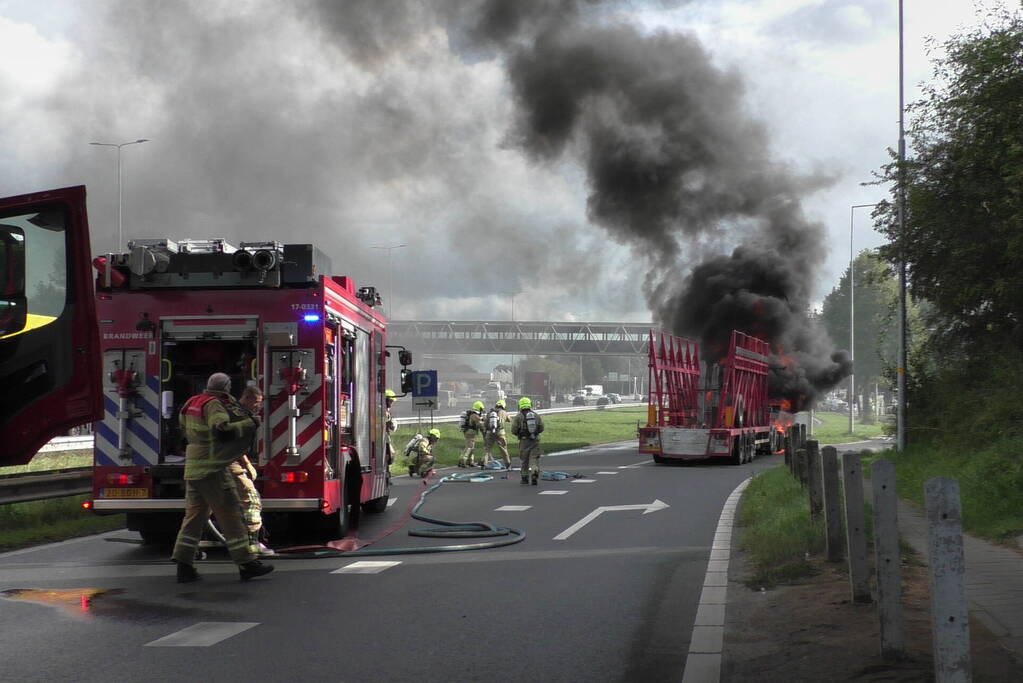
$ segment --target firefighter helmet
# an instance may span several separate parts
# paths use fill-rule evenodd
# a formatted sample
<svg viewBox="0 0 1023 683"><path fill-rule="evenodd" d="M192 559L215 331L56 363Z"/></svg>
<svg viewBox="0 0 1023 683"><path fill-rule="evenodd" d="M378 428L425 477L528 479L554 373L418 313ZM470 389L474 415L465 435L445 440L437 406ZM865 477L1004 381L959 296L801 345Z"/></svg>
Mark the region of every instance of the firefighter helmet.
<svg viewBox="0 0 1023 683"><path fill-rule="evenodd" d="M502 399L496 401L495 406L495 407L502 408L502 409L506 407L506 402Z"/></svg>
<svg viewBox="0 0 1023 683"><path fill-rule="evenodd" d="M520 410L532 407L532 403L531 398L524 396L519 399L518 406Z"/></svg>
<svg viewBox="0 0 1023 683"><path fill-rule="evenodd" d="M472 410L476 411L480 411L484 410L485 407L482 401L475 401L472 406Z"/></svg>
<svg viewBox="0 0 1023 683"><path fill-rule="evenodd" d="M437 439L441 438L441 434L438 428L433 428L428 431L428 437L433 437L431 438Z"/></svg>
<svg viewBox="0 0 1023 683"><path fill-rule="evenodd" d="M385 397L389 399L395 399L396 395L394 391L388 389L386 390L385 391Z"/></svg>

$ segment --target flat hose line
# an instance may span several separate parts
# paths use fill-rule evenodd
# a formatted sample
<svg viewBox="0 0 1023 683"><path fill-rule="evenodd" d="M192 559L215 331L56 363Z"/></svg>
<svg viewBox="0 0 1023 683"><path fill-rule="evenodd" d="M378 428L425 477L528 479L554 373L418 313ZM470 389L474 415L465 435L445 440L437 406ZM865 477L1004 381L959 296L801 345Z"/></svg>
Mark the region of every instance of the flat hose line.
<svg viewBox="0 0 1023 683"><path fill-rule="evenodd" d="M362 557L466 551L502 547L518 543L526 538L525 532L516 528L494 525L482 522L463 523L428 517L418 513L428 495L434 492L446 481L471 481L470 478L444 477L424 489L413 506L392 526L366 543L360 550L341 550L325 546L308 546L278 550L272 559L317 559L339 557ZM405 522L406 516L438 526L426 528L410 529L408 535L413 536L435 538L483 538L502 537L492 541L466 544L384 549L369 549L368 546L389 535Z"/></svg>

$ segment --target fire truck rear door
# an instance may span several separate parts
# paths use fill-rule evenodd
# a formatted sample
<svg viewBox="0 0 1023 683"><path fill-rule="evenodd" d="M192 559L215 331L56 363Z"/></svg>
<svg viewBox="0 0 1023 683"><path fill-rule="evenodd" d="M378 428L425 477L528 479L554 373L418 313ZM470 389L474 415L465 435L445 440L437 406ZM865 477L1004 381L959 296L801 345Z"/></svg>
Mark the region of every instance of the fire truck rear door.
<svg viewBox="0 0 1023 683"><path fill-rule="evenodd" d="M48 440L76 426L102 417L98 334L91 268L85 186L80 186L0 199L0 388L0 431L4 440L0 455L0 466L27 463Z"/></svg>

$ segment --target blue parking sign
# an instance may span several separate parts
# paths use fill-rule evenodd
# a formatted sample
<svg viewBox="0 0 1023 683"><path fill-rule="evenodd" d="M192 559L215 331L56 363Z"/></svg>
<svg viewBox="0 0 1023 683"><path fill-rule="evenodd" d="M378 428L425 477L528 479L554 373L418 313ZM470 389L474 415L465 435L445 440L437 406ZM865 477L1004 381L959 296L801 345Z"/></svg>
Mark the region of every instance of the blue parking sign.
<svg viewBox="0 0 1023 683"><path fill-rule="evenodd" d="M412 398L425 398L429 397L436 398L438 394L437 377L437 370L426 370L422 371L412 371Z"/></svg>

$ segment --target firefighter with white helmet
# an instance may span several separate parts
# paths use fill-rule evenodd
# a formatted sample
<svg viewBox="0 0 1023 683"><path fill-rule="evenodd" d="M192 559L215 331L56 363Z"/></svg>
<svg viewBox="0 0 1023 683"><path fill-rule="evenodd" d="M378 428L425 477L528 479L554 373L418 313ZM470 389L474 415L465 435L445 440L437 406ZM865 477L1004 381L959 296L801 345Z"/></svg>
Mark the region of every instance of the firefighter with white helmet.
<svg viewBox="0 0 1023 683"><path fill-rule="evenodd" d="M483 433L482 414L485 407L482 401L476 400L471 407L460 416L460 428L465 438L465 446L458 463L458 468L475 467L475 445L478 434Z"/></svg>
<svg viewBox="0 0 1023 683"><path fill-rule="evenodd" d="M505 423L509 423L511 419L505 410L506 404L502 398L495 402L494 407L489 410L483 421L484 433L484 467L489 466L492 460L492 454L495 450L499 450L502 456L502 461L506 469L511 469L511 462L507 447L507 439L505 433Z"/></svg>
<svg viewBox="0 0 1023 683"><path fill-rule="evenodd" d="M227 374L219 372L210 375L204 392L191 397L181 408L179 421L187 441L184 475L185 485L185 512L171 558L177 563L177 581L183 583L198 580L199 576L193 565L201 536L212 511L226 539L229 555L238 566L241 579L246 580L272 572L274 566L259 562L257 547L250 537L243 518L242 505L228 467L248 449L259 422L255 415L232 422L230 413L240 413L237 401L230 395L231 379Z"/></svg>
<svg viewBox="0 0 1023 683"><path fill-rule="evenodd" d="M417 471L421 478L427 477L431 471L436 457L432 453L432 449L441 436L440 430L433 428L427 432L426 438L419 439L416 444L414 455L410 468L410 476L414 467L416 472Z"/></svg>
<svg viewBox="0 0 1023 683"><path fill-rule="evenodd" d="M394 403L396 399L396 393L388 388L385 392L385 424L386 440L385 445L388 467L393 463L394 448L391 436L397 428L391 412L391 407Z"/></svg>
<svg viewBox="0 0 1023 683"><path fill-rule="evenodd" d="M521 483L537 485L540 472L539 462L542 454L540 447L540 435L544 429L543 421L540 415L532 410L532 400L528 397L521 397L518 403L519 411L513 419L511 428L512 434L518 438L519 454L521 462Z"/></svg>

